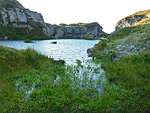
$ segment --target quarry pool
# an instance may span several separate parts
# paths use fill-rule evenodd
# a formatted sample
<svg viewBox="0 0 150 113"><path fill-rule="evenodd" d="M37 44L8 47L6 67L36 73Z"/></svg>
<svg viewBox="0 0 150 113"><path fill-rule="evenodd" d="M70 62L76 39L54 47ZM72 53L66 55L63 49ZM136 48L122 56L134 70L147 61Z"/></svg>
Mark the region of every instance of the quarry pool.
<svg viewBox="0 0 150 113"><path fill-rule="evenodd" d="M46 40L32 41L35 43L24 43L24 41L0 41L0 45L17 49L23 49L32 48L41 53L48 56L50 58L54 58L56 60L63 60L67 63L65 64L76 64L76 59L81 60L83 62L87 60L91 59L87 54L87 49L92 47L100 41L98 40L91 40L73 39L61 39L57 40ZM52 42L57 42L56 44Z"/></svg>

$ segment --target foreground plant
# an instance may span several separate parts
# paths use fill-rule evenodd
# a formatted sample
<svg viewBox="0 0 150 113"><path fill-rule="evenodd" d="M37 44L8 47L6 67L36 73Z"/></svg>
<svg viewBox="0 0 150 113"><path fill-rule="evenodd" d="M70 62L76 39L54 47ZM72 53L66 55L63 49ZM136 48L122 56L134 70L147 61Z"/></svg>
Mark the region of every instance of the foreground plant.
<svg viewBox="0 0 150 113"><path fill-rule="evenodd" d="M63 61L55 61L44 56L31 49L21 51L0 46L1 53L0 56L0 110L2 113L9 112L18 112L22 113L41 112L45 113L56 112L99 112L105 112L103 113L110 112L148 112L148 106L149 101L143 101L148 98L148 89L143 92L146 97L141 100L142 96L138 91L138 85L135 89L134 86L128 87L122 82L116 82L120 79L115 78L116 81L110 81L110 76L106 73L109 82L107 82L105 77L102 72L98 63L98 65L91 63L84 66L65 66ZM143 54L142 60L143 64L148 64L149 60L149 56ZM143 107L139 106L141 101ZM118 76L120 76L119 73L122 73L118 70ZM134 58L130 61L136 61ZM114 76L111 70L112 78ZM149 68L145 67L144 70ZM111 69L112 67L111 63L110 65ZM115 68L113 72L116 72Z"/></svg>

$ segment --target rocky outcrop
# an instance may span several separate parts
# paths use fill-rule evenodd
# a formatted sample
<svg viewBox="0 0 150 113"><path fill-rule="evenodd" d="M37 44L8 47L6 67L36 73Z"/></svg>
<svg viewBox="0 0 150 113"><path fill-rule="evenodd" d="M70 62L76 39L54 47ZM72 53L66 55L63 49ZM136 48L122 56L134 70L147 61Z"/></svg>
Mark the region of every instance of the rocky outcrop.
<svg viewBox="0 0 150 113"><path fill-rule="evenodd" d="M52 36L56 38L82 38L89 37L92 39L96 39L100 37L103 32L102 31L102 27L97 23L96 22L90 23L84 24L86 23L73 24L69 25L63 24L63 26L57 25L53 25L45 23L42 15L39 13L31 11L29 9L11 8L4 8L0 10L0 19L4 25L8 27L11 26L16 28L25 29L29 31L31 31L35 29L39 29L48 36Z"/></svg>
<svg viewBox="0 0 150 113"><path fill-rule="evenodd" d="M137 24L139 22L143 19L146 18L145 16L141 15L136 15L133 17L128 17L121 20L117 25L115 29L117 30L122 29L126 27L130 27Z"/></svg>
<svg viewBox="0 0 150 113"><path fill-rule="evenodd" d="M39 13L28 10L30 9L25 9L24 11L26 15L28 18L28 20L30 20L35 23L42 23L40 24L45 25L45 23L42 15Z"/></svg>
<svg viewBox="0 0 150 113"><path fill-rule="evenodd" d="M90 58L93 54L92 55L93 48L89 48L88 50L87 48L87 53Z"/></svg>
<svg viewBox="0 0 150 113"><path fill-rule="evenodd" d="M115 29L117 30L122 29L126 27L131 27L137 24L145 19L149 19L145 21L150 21L150 19L147 18L150 18L150 10L144 10L146 11L141 11L129 16L122 19L118 22Z"/></svg>
<svg viewBox="0 0 150 113"><path fill-rule="evenodd" d="M29 28L27 29L32 30L39 27L39 23L40 24L43 26L45 25L42 15L39 13L31 11L27 9L22 10L18 8L11 8L5 9L4 7L1 11L0 9L0 13L2 18L2 24L3 22L6 26L10 26L12 25L13 27L20 28Z"/></svg>
<svg viewBox="0 0 150 113"><path fill-rule="evenodd" d="M44 32L49 35L53 36L57 38L84 38L89 36L94 39L96 37L97 37L101 36L102 32L102 28L98 23L94 22L92 23L90 23L82 25L75 24L71 26L69 25L61 26L46 24L44 28L43 29Z"/></svg>
<svg viewBox="0 0 150 113"><path fill-rule="evenodd" d="M27 19L26 15L24 11L19 9L20 8L15 8L18 19L18 22L23 23L27 23Z"/></svg>

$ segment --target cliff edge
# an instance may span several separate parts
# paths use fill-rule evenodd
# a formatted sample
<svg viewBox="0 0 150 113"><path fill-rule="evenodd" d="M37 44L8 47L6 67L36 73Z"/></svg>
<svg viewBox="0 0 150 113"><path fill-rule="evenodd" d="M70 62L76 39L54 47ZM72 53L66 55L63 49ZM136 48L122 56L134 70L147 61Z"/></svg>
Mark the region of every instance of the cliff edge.
<svg viewBox="0 0 150 113"><path fill-rule="evenodd" d="M124 18L117 22L119 23L116 24L116 28L115 29L117 30L122 29L126 27L130 27L143 24L150 23L150 10L143 10L145 11L140 11L131 15L128 16Z"/></svg>
<svg viewBox="0 0 150 113"><path fill-rule="evenodd" d="M24 8L18 1L14 0L0 0L0 27L4 28L3 29L3 33L1 29L0 32L0 37L4 37L4 35L6 35L10 38L8 39L20 39L24 38L37 39L37 37L40 37L42 39L46 37L49 38L72 38L91 39L97 39L106 34L102 31L102 27L96 22L88 23L68 24L70 25L63 24L57 25L53 25L46 23L45 22L41 13L38 13ZM24 37L22 36L23 34L24 36Z"/></svg>

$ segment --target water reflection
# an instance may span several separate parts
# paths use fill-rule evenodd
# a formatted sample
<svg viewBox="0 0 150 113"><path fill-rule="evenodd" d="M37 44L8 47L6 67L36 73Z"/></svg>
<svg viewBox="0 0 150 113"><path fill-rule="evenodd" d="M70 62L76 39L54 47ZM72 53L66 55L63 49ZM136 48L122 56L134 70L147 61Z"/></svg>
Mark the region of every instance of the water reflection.
<svg viewBox="0 0 150 113"><path fill-rule="evenodd" d="M24 43L24 41L0 41L0 45L1 45L13 48L19 49L23 49L32 48L41 53L48 56L50 59L50 57L55 59L56 60L60 60L58 59L65 60L66 64L75 64L77 59L81 60L81 61L90 59L92 58L89 58L86 51L88 50L86 49L93 47L97 42L98 44L99 40L91 40L73 39L64 39L60 40L48 40L32 41L35 43ZM53 44L50 42L54 42L54 41L58 43L57 44Z"/></svg>

